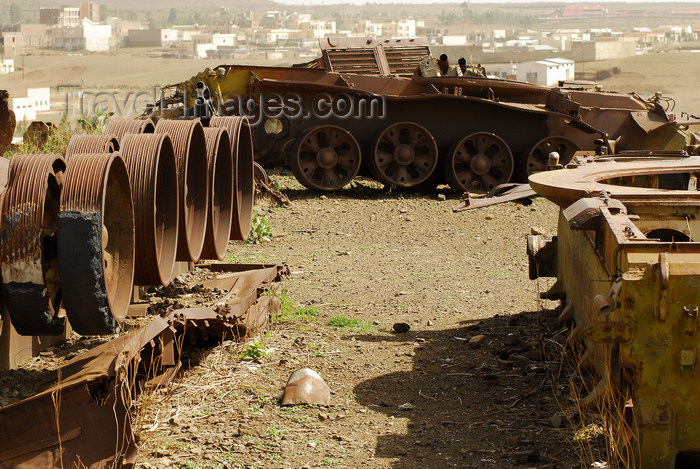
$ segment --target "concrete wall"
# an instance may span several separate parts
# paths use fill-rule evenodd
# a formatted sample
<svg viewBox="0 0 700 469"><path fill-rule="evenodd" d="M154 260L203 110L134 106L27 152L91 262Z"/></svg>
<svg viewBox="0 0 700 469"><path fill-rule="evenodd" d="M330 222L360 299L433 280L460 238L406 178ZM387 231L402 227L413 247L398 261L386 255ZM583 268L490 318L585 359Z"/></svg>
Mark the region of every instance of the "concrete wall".
<svg viewBox="0 0 700 469"><path fill-rule="evenodd" d="M89 51L100 52L105 52L110 50L110 41L112 34L112 30L110 25L97 24L88 20L83 20L82 25L83 35L85 39L85 49Z"/></svg>
<svg viewBox="0 0 700 469"><path fill-rule="evenodd" d="M236 45L236 34L212 34L212 43L218 48L230 48Z"/></svg>
<svg viewBox="0 0 700 469"><path fill-rule="evenodd" d="M174 29L160 29L161 43L162 46L168 46L172 45L177 44L179 40L178 37L178 31Z"/></svg>
<svg viewBox="0 0 700 469"><path fill-rule="evenodd" d="M621 58L634 56L636 53L635 49L636 45L634 41L618 40L613 40L609 41L605 40L603 41L573 41L571 51L561 55L579 62L591 62L599 60L617 59Z"/></svg>
<svg viewBox="0 0 700 469"><path fill-rule="evenodd" d="M75 27L57 27L52 29L53 47L57 49L72 50L79 50L85 47L85 42L82 33L82 28L73 26Z"/></svg>
<svg viewBox="0 0 700 469"><path fill-rule="evenodd" d="M213 43L199 43L194 45L194 50L195 58L207 58L207 51L212 50L217 50Z"/></svg>
<svg viewBox="0 0 700 469"><path fill-rule="evenodd" d="M19 30L23 36L23 47L49 47L51 44L49 33L50 28L48 25L40 24L19 24Z"/></svg>
<svg viewBox="0 0 700 469"><path fill-rule="evenodd" d="M43 111L50 111L50 88L45 87L43 88L29 88L27 92L27 96L33 104L34 109L38 112Z"/></svg>
<svg viewBox="0 0 700 469"><path fill-rule="evenodd" d="M636 44L632 41L619 40L617 41L595 41L596 53L596 60L620 59L619 58L635 56L636 54Z"/></svg>
<svg viewBox="0 0 700 469"><path fill-rule="evenodd" d="M12 98L12 110L14 111L16 120L19 122L24 120L29 121L36 119L36 111L34 108L34 104L31 98L27 97L22 98Z"/></svg>
<svg viewBox="0 0 700 469"><path fill-rule="evenodd" d="M23 36L21 32L3 32L0 36L0 54L6 57L14 57L23 54Z"/></svg>

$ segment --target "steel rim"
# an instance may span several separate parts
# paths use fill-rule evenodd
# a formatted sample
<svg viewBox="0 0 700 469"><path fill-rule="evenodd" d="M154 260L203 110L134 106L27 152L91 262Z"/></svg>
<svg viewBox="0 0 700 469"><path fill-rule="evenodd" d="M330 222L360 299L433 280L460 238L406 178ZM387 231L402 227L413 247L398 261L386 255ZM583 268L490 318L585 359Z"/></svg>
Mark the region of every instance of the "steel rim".
<svg viewBox="0 0 700 469"><path fill-rule="evenodd" d="M114 134L106 134L73 134L65 151L65 157L66 161L75 154L100 153L112 153L120 150L119 138Z"/></svg>
<svg viewBox="0 0 700 469"><path fill-rule="evenodd" d="M210 128L204 128L206 140L210 183L210 190L209 213L204 245L200 259L212 259L223 260L227 249L231 231L234 208L235 163L233 159L228 131L224 128Z"/></svg>
<svg viewBox="0 0 700 469"><path fill-rule="evenodd" d="M499 185L509 181L512 175L514 167L514 161L512 153L504 140L494 134L485 132L479 132L467 136L452 147L446 160L445 175L448 183L454 190L463 191L488 191Z"/></svg>
<svg viewBox="0 0 700 469"><path fill-rule="evenodd" d="M175 262L179 224L179 200L176 163L171 140L167 134L125 134L121 155L127 166L134 206L135 226L135 271L134 284L139 285L169 285L173 273Z"/></svg>
<svg viewBox="0 0 700 469"><path fill-rule="evenodd" d="M128 133L140 134L145 133L154 133L155 129L155 125L150 118L140 119L111 118L108 122L104 134L114 134L120 140Z"/></svg>
<svg viewBox="0 0 700 469"><path fill-rule="evenodd" d="M375 140L374 147L374 154L371 160L371 167L374 177L385 184L403 187L409 187L417 185L427 180L436 168L438 159L438 149L434 138L425 128L417 124L409 122L401 122L393 125L384 130Z"/></svg>
<svg viewBox="0 0 700 469"><path fill-rule="evenodd" d="M228 129L232 154L234 161L234 177L235 181L234 188L234 212L230 235L230 239L246 241L249 233L252 217L255 187L254 179L255 167L252 136L250 123L246 117L226 116L213 116L209 126Z"/></svg>
<svg viewBox="0 0 700 469"><path fill-rule="evenodd" d="M119 323L124 319L130 301L134 274L134 215L130 184L126 166L118 154L81 154L72 156L67 166L57 224L59 266L64 304L69 321L76 332L84 335L111 334L119 331ZM76 243L74 239L83 239L83 243Z"/></svg>
<svg viewBox="0 0 700 469"><path fill-rule="evenodd" d="M4 301L15 329L20 335L58 335L64 332L64 318L58 314L62 301L61 282L56 244L57 224L62 187L66 166L60 155L37 154L33 155L14 155L10 163L7 188L0 197L2 209L1 217L0 255Z"/></svg>
<svg viewBox="0 0 700 469"><path fill-rule="evenodd" d="M575 152L581 149L569 139L562 137L547 137L534 145L528 155L527 162L527 174L528 176L534 173L547 170L549 162L549 153L556 152L560 155L559 163L564 165L570 162Z"/></svg>
<svg viewBox="0 0 700 469"><path fill-rule="evenodd" d="M180 208L179 219L180 226L178 236L178 246L176 260L190 262L197 262L203 249L209 205L209 178L207 162L205 138L203 128L199 120L186 121L162 119L156 125L155 133L168 133L171 139L176 158L178 174L178 192Z"/></svg>
<svg viewBox="0 0 700 469"><path fill-rule="evenodd" d="M359 145L353 136L347 130L334 126L327 126L310 130L297 141L292 158L292 169L297 179L306 187L313 190L330 191L337 190L348 184L356 175L359 170L361 161L361 153Z"/></svg>
<svg viewBox="0 0 700 469"><path fill-rule="evenodd" d="M134 261L133 257L135 242L133 204L127 169L121 158L114 158L107 170L102 202L102 243L103 247L102 252L107 299L113 316L119 322L123 321L130 301L134 274Z"/></svg>

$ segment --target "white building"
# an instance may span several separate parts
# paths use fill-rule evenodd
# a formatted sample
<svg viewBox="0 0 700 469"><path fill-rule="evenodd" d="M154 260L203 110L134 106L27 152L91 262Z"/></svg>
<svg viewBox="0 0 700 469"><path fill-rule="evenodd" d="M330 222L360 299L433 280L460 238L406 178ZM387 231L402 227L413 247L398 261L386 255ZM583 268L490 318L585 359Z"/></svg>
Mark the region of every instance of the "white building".
<svg viewBox="0 0 700 469"><path fill-rule="evenodd" d="M397 30L396 37L416 37L416 21L412 19L407 20L400 20L397 24Z"/></svg>
<svg viewBox="0 0 700 469"><path fill-rule="evenodd" d="M89 51L102 52L109 51L110 47L110 41L112 34L112 30L110 25L99 24L87 19L83 19L82 24L83 36L85 40L85 49Z"/></svg>
<svg viewBox="0 0 700 469"><path fill-rule="evenodd" d="M28 97L21 98L12 98L12 109L15 114L16 121L27 121L36 120L36 111L34 107L33 101Z"/></svg>
<svg viewBox="0 0 700 469"><path fill-rule="evenodd" d="M236 42L237 38L236 34L212 34L212 44L217 48L232 48L236 46Z"/></svg>
<svg viewBox="0 0 700 469"><path fill-rule="evenodd" d="M48 111L50 110L50 88L47 87L43 88L29 88L27 92L27 97L15 98L12 99L12 108L15 113L16 120L21 121L25 120L27 121L36 120L37 116L37 112Z"/></svg>
<svg viewBox="0 0 700 469"><path fill-rule="evenodd" d="M50 110L50 87L44 87L42 88L29 88L27 92L27 96L33 104L34 109L38 112Z"/></svg>
<svg viewBox="0 0 700 469"><path fill-rule="evenodd" d="M54 44L54 48L69 50L84 50L96 52L104 52L110 50L110 43L112 35L112 29L110 25L97 24L85 18L79 26L65 27L58 27L52 30Z"/></svg>
<svg viewBox="0 0 700 469"><path fill-rule="evenodd" d="M517 39L509 40L505 41L505 47L516 47L520 48L527 47L531 47L539 44L539 40L535 39L532 39L528 37L521 37Z"/></svg>
<svg viewBox="0 0 700 469"><path fill-rule="evenodd" d="M442 45L448 45L453 46L466 45L467 43L467 35L446 35L442 37Z"/></svg>
<svg viewBox="0 0 700 469"><path fill-rule="evenodd" d="M336 21L314 21L311 20L307 21L299 22L299 29L306 34L307 37L312 37L316 39L323 38L329 35L336 34Z"/></svg>
<svg viewBox="0 0 700 469"><path fill-rule="evenodd" d="M360 31L364 36L375 37L382 37L383 27L383 23L374 23L370 21L365 21L363 26L364 32Z"/></svg>
<svg viewBox="0 0 700 469"><path fill-rule="evenodd" d="M214 51L218 48L211 42L209 43L198 43L194 44L194 52L195 58L202 58L202 59L207 57L207 51Z"/></svg>
<svg viewBox="0 0 700 469"><path fill-rule="evenodd" d="M5 60L0 60L0 74L6 74L13 73L14 71L14 59L3 59Z"/></svg>
<svg viewBox="0 0 700 469"><path fill-rule="evenodd" d="M174 25L172 28L178 31L178 40L181 42L188 42L193 41L193 38L204 34L204 30L199 25L196 24L192 25Z"/></svg>
<svg viewBox="0 0 700 469"><path fill-rule="evenodd" d="M547 86L551 86L555 85L560 81L570 80L574 79L574 60L559 58L553 58L539 61L521 63L517 65L517 80L530 83Z"/></svg>
<svg viewBox="0 0 700 469"><path fill-rule="evenodd" d="M365 21L363 25L360 26L360 33L364 28L364 35L372 37L416 37L416 21L412 19L400 19L399 21L395 21L383 23L374 23L370 21Z"/></svg>
<svg viewBox="0 0 700 469"><path fill-rule="evenodd" d="M66 27L74 26L78 26L80 23L80 7L64 7L61 12L58 21L58 26L68 26Z"/></svg>
<svg viewBox="0 0 700 469"><path fill-rule="evenodd" d="M39 7L39 23L47 25L53 25L61 27L74 26L78 26L80 23L80 7L63 7L59 8L53 7Z"/></svg>

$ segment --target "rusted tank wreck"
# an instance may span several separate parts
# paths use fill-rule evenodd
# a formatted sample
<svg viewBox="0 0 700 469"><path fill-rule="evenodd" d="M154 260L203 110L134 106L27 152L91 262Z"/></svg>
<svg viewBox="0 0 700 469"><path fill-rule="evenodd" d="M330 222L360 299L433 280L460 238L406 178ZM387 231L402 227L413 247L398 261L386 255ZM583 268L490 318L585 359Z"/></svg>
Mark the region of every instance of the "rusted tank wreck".
<svg viewBox="0 0 700 469"><path fill-rule="evenodd" d="M306 187L317 190L333 191L346 185L358 174L368 175L389 186L406 187L447 182L455 191L489 190L507 181L524 181L529 174L545 169L548 153L556 150L565 164L577 150L591 150L604 146L608 153L637 149L697 151L699 140L687 127L700 122L695 116L672 114L664 97L658 95L646 101L636 94L605 92L590 86L563 83L555 89L519 82L475 76L423 76L417 71L430 49L419 40L365 40L334 43L329 39L321 40L322 58L290 68L225 65L204 71L172 88L172 95L162 103L172 107L165 115L246 115L252 121L255 159L268 167L283 161Z"/></svg>
<svg viewBox="0 0 700 469"><path fill-rule="evenodd" d="M697 189L697 174L700 170L700 158L666 154L646 156L628 155L578 161L567 169L539 173L530 177L530 184L535 191L560 207L557 236L550 240L531 235L527 239L531 278L556 277L557 281L543 297L562 300L559 321L573 324L567 342L578 354L580 374L595 372L596 383L584 390L583 407L592 406L600 411L609 429L609 448L624 467L651 468L675 468L678 460L700 452L700 402L696 395L700 374L696 375L698 336L698 290L700 286L700 251L698 219L700 214L700 193Z"/></svg>

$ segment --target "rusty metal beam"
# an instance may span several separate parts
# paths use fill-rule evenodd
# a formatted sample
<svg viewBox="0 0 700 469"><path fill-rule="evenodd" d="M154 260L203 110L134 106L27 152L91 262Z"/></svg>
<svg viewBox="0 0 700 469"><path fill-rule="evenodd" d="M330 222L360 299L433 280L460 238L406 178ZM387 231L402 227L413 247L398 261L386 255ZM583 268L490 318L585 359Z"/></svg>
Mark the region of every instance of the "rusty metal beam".
<svg viewBox="0 0 700 469"><path fill-rule="evenodd" d="M222 306L172 310L153 318L148 325L105 343L68 361L59 369L54 383L44 391L32 397L0 409L0 466L29 468L86 466L90 467L119 466L135 463L137 452L130 411L133 400L141 387L141 383L162 384L174 376L172 369L178 366L180 349L188 343L182 339L186 333L193 340L241 339L254 333L264 326L270 313L279 307L279 300L271 296L260 296L260 292L285 272L286 266L232 266L220 264L210 267L221 274L218 285L230 287Z"/></svg>

